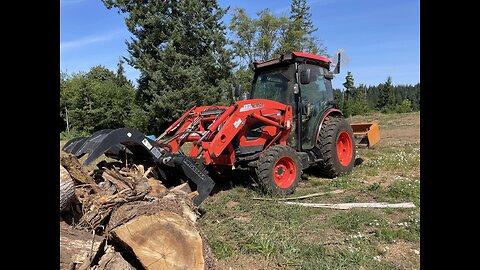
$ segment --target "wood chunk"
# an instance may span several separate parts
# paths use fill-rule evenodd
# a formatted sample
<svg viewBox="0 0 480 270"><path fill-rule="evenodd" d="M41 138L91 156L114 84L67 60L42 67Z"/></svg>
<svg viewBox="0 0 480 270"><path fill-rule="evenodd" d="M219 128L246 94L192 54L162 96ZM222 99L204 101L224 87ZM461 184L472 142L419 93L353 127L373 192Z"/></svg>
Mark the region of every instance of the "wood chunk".
<svg viewBox="0 0 480 270"><path fill-rule="evenodd" d="M96 270L134 270L135 268L122 257L120 253L115 251L112 246L109 246L106 251L106 252L101 258L98 263L98 266L95 267Z"/></svg>
<svg viewBox="0 0 480 270"><path fill-rule="evenodd" d="M75 184L73 180L67 170L61 165L60 166L60 182L59 180L60 188L60 212L66 210L74 198L75 196L75 190L74 186Z"/></svg>
<svg viewBox="0 0 480 270"><path fill-rule="evenodd" d="M183 183L170 189L169 192L173 192L183 194L187 194L192 192L191 188L190 187L186 181L185 183Z"/></svg>
<svg viewBox="0 0 480 270"><path fill-rule="evenodd" d="M152 188L148 194L148 195L158 197L163 197L166 193L167 195L168 190L161 182L154 178L149 178L147 182L151 187Z"/></svg>
<svg viewBox="0 0 480 270"><path fill-rule="evenodd" d="M160 211L159 213L148 216L140 216L114 229L111 233L114 239L133 252L145 269L151 270L156 269L182 269L203 270L205 265L203 254L202 238L197 230L191 223L186 221L183 217L175 213L166 211Z"/></svg>
<svg viewBox="0 0 480 270"><path fill-rule="evenodd" d="M143 177L146 177L144 178L148 177L148 173L149 175L155 167L156 166L153 166L149 168L148 169L143 175Z"/></svg>
<svg viewBox="0 0 480 270"><path fill-rule="evenodd" d="M116 185L118 190L133 189L131 190L135 189L134 185L129 179L122 176L114 171L108 170L110 169L105 169L102 174L103 179L107 180Z"/></svg>
<svg viewBox="0 0 480 270"><path fill-rule="evenodd" d="M87 174L77 158L73 155L62 151L60 153L60 162L63 167L67 170L72 178L84 184L87 184L97 193L101 192L101 190L90 175Z"/></svg>
<svg viewBox="0 0 480 270"><path fill-rule="evenodd" d="M144 215L151 215L159 213L161 211L170 211L180 215L184 215L185 211L182 207L184 205L193 208L193 203L190 201L185 201L180 198L167 199L165 198L161 198L153 202L142 201L138 201L126 203L119 207L113 211L108 224L108 230L110 231L115 228L137 217ZM186 215L185 218L189 218Z"/></svg>
<svg viewBox="0 0 480 270"><path fill-rule="evenodd" d="M60 269L69 269L72 265L81 265L92 257L96 255L100 248L102 242L104 238L96 235L94 237L91 232L88 232L74 229L67 224L61 221L60 226Z"/></svg>

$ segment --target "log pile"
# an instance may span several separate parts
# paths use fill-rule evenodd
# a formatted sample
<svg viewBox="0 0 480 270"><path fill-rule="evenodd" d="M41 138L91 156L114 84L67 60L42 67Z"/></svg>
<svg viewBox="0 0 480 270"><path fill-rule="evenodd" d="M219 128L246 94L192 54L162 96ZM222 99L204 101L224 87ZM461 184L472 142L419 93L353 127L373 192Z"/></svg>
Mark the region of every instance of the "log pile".
<svg viewBox="0 0 480 270"><path fill-rule="evenodd" d="M153 168L146 169L141 165L129 164L127 168L119 163L100 162L95 170L87 172L75 156L61 152L60 157L61 171L60 182L71 179L75 182L74 197L69 205L61 210L60 243L60 269L94 269L98 270L115 269L214 269L214 260L207 240L196 224L199 214L192 202L197 193L191 191L187 183L175 187L167 188L158 180L150 176ZM69 192L67 189L60 192Z"/></svg>

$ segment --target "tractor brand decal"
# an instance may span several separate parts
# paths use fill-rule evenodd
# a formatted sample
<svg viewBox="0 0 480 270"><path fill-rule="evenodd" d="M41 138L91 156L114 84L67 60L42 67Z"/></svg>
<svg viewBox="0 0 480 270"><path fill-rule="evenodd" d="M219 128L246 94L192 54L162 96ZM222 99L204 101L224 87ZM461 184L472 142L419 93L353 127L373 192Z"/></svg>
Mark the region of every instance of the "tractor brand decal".
<svg viewBox="0 0 480 270"><path fill-rule="evenodd" d="M142 141L142 142L148 149L149 150L153 147L145 137Z"/></svg>
<svg viewBox="0 0 480 270"><path fill-rule="evenodd" d="M238 118L234 123L235 128L239 128L238 127L241 123L242 122L240 118Z"/></svg>
<svg viewBox="0 0 480 270"><path fill-rule="evenodd" d="M258 103L256 104L246 104L241 108L240 108L239 112L242 112L252 110L254 109L263 107L265 105L262 103Z"/></svg>
<svg viewBox="0 0 480 270"><path fill-rule="evenodd" d="M154 156L158 159L161 155L160 151L156 148L152 148L151 151Z"/></svg>

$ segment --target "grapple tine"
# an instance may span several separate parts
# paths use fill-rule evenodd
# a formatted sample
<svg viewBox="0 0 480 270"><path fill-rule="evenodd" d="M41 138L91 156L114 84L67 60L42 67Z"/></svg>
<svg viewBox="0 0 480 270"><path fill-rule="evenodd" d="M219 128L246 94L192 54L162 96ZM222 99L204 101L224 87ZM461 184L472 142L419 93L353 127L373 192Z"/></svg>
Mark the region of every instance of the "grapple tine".
<svg viewBox="0 0 480 270"><path fill-rule="evenodd" d="M78 137L70 140L63 146L62 150L68 153L75 154L78 150L84 143L88 138L86 137Z"/></svg>

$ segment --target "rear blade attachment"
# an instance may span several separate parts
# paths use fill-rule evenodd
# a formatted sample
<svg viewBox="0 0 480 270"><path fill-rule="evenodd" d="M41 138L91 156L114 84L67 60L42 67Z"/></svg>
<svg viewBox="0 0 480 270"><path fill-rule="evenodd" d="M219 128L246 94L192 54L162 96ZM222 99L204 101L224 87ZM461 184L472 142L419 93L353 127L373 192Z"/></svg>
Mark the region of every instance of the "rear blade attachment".
<svg viewBox="0 0 480 270"><path fill-rule="evenodd" d="M121 159L125 153L133 155L136 160L143 160L157 163L158 168L169 172L174 175L180 173L187 179L196 184L199 195L193 199L193 203L197 206L207 198L216 183L205 173L206 172L198 167L193 159L184 155L171 153L171 148L169 145L161 144L149 138L139 131L135 129L127 128L121 128L117 129L107 129L101 130L88 137L81 137L75 138L67 142L61 150L72 154L79 158L88 153L88 158L82 163L86 166L90 164L103 154L116 159Z"/></svg>
<svg viewBox="0 0 480 270"><path fill-rule="evenodd" d="M361 123L351 124L351 125L353 132L356 146L361 147L370 147L378 143L380 139L380 135L378 121L374 121L372 122Z"/></svg>

